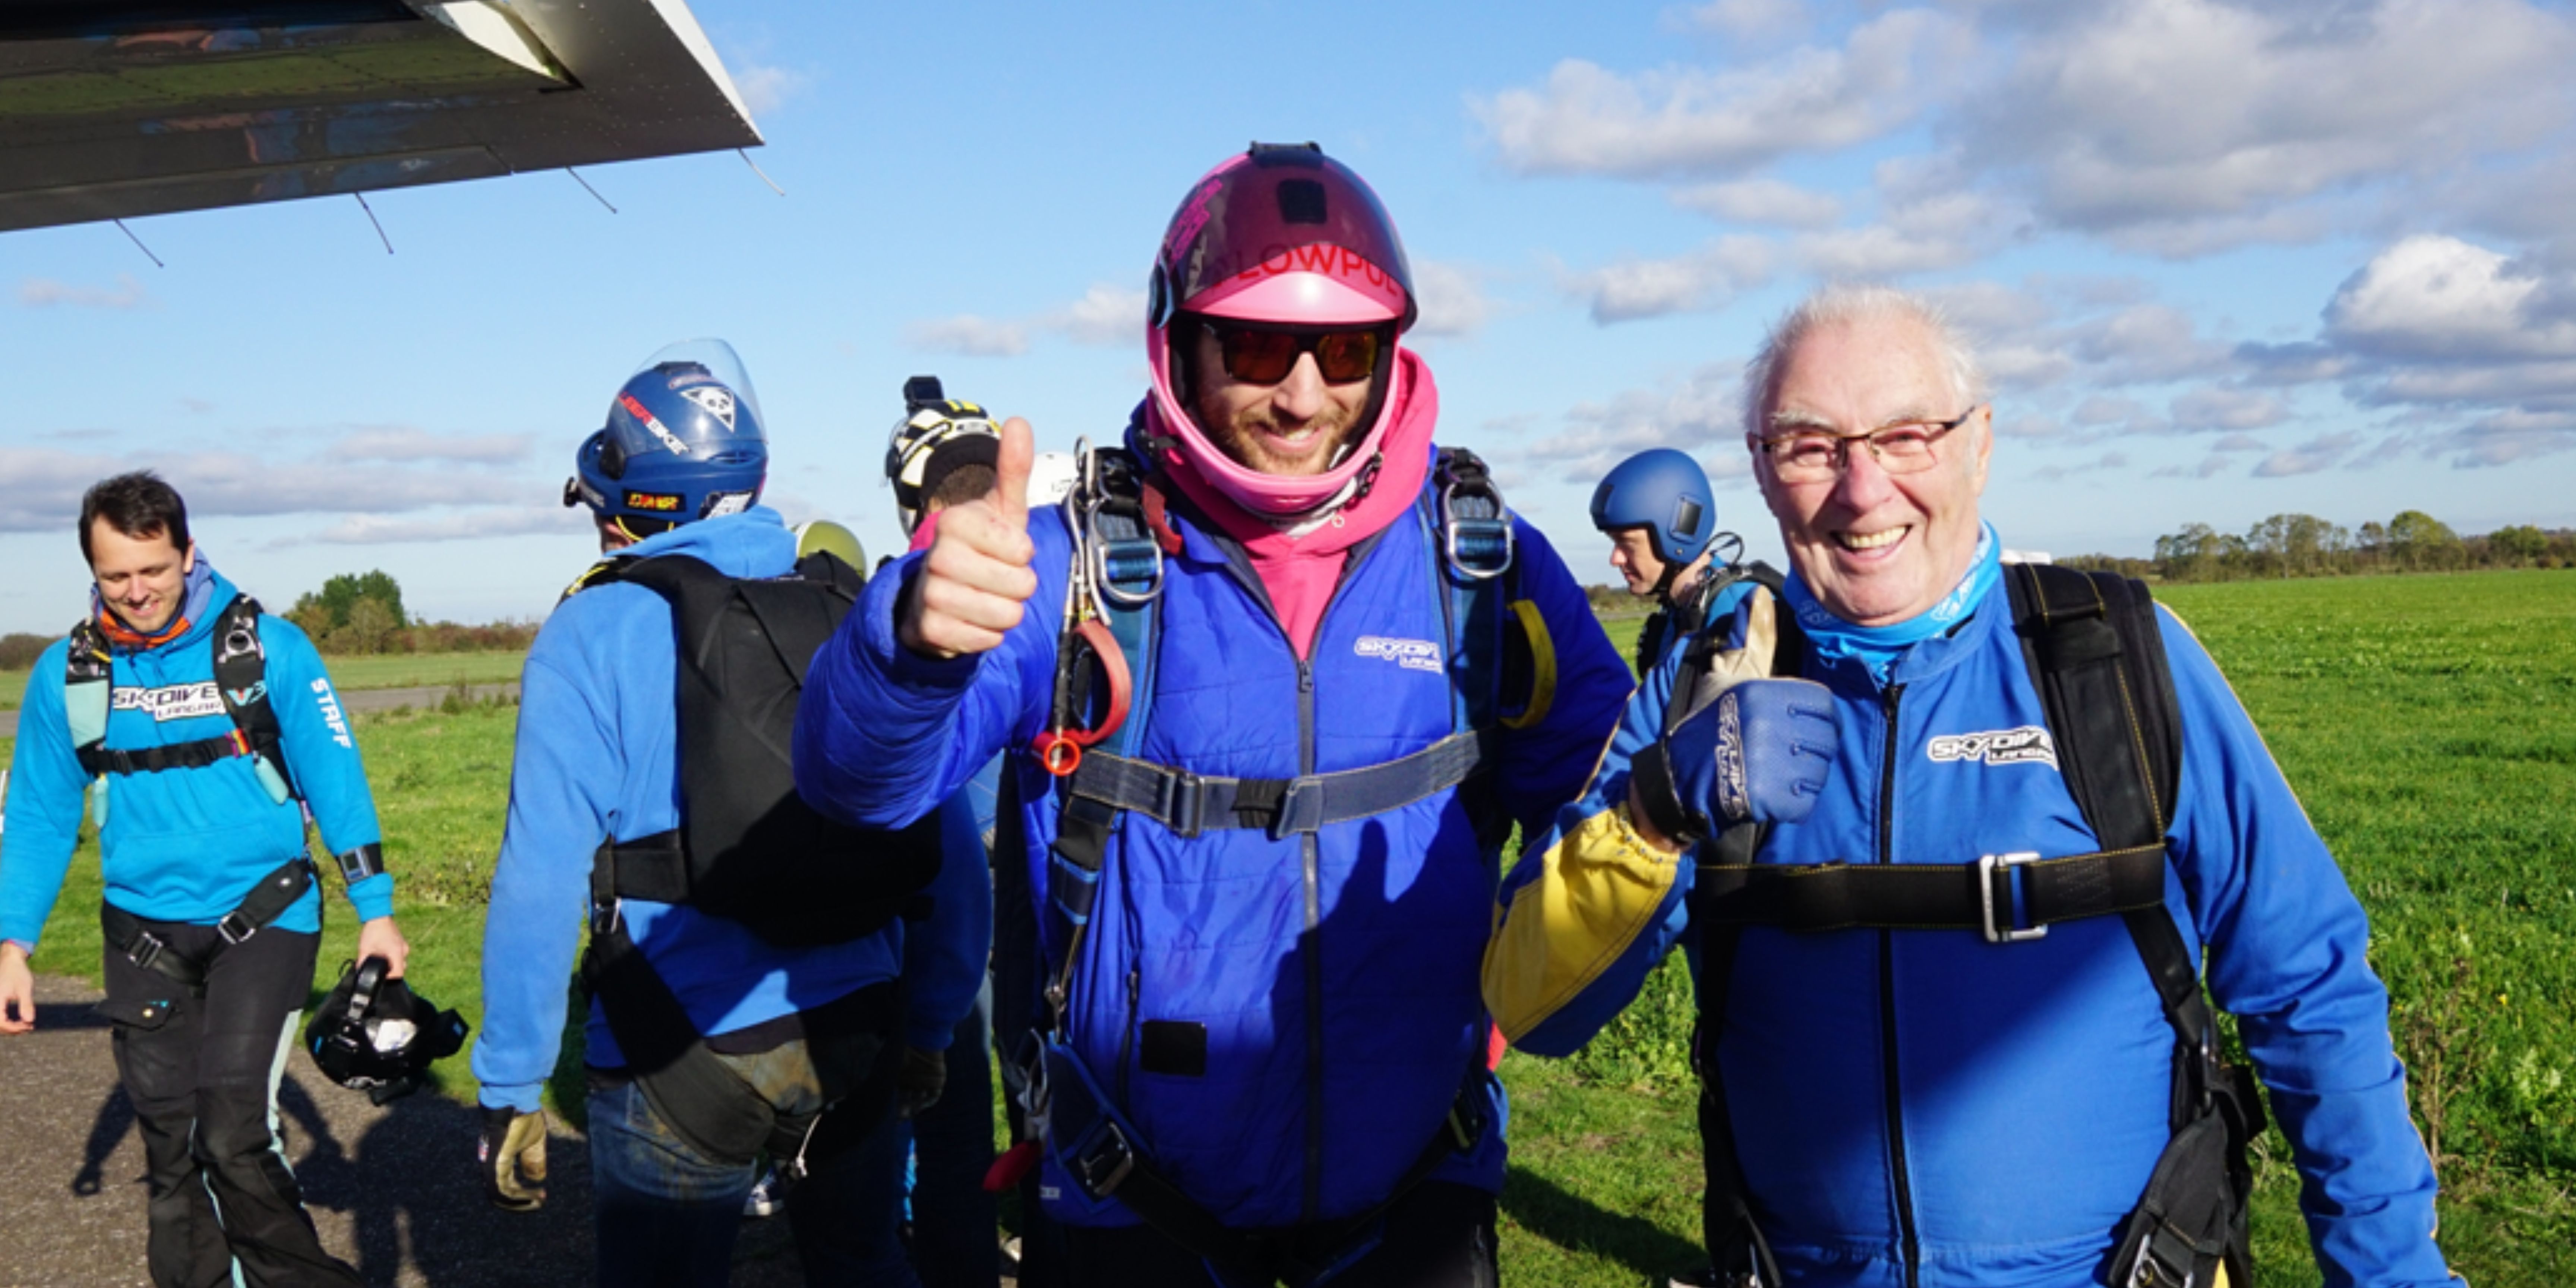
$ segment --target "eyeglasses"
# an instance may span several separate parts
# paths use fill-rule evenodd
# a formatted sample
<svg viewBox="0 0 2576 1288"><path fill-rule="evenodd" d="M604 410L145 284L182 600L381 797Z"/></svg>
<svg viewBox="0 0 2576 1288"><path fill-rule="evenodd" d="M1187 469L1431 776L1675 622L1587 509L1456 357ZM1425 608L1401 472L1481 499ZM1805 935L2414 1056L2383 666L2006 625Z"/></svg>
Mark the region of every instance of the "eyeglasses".
<svg viewBox="0 0 2576 1288"><path fill-rule="evenodd" d="M1977 405L1948 421L1909 421L1883 426L1867 433L1846 435L1815 432L1797 432L1758 440L1756 447L1771 459L1773 471L1785 483L1819 482L1832 479L1847 468L1852 444L1864 444L1879 467L1891 474L1910 474L1930 468L1938 460L1934 444L1973 417L1982 405Z"/></svg>
<svg viewBox="0 0 2576 1288"><path fill-rule="evenodd" d="M1382 330L1296 331L1259 329L1202 322L1207 332L1218 342L1226 375L1239 382L1262 385L1277 384L1287 378L1302 353L1314 353L1322 379L1331 384L1346 384L1369 379L1376 371L1383 342Z"/></svg>

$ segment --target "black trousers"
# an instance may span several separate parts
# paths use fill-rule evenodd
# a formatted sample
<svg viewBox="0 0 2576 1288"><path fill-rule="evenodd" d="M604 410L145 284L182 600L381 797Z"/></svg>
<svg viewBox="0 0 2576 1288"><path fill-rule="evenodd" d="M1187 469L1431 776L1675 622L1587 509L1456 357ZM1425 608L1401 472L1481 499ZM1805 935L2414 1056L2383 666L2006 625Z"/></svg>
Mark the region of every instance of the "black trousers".
<svg viewBox="0 0 2576 1288"><path fill-rule="evenodd" d="M171 952L207 965L202 995L108 948L104 968L116 1063L145 1147L149 1188L148 1271L156 1288L206 1288L230 1284L237 1260L245 1282L258 1288L357 1285L357 1272L322 1249L274 1126L275 1090L312 984L319 936L268 928L227 946L211 927L146 921Z"/></svg>
<svg viewBox="0 0 2576 1288"><path fill-rule="evenodd" d="M1322 1282L1321 1288L1497 1288L1496 1197L1470 1186L1425 1182L1399 1200L1384 1217L1382 1238L1364 1256ZM1199 1258L1147 1227L1093 1228L1062 1226L1065 1260L1062 1279L1075 1288L1132 1288L1136 1285L1221 1288Z"/></svg>

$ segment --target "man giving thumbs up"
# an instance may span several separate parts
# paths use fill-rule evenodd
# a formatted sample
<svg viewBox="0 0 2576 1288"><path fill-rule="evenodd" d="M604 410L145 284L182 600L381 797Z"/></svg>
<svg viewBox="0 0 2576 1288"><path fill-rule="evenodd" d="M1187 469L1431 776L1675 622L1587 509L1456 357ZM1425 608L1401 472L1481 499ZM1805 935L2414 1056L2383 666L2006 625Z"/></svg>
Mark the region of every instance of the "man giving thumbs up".
<svg viewBox="0 0 2576 1288"><path fill-rule="evenodd" d="M884 573L814 661L796 723L797 784L817 806L871 826L903 823L936 806L1000 749L1018 813L1004 822L1036 889L1048 1004L1028 1108L1045 1126L1039 1195L1066 1235L1071 1284L1190 1284L1310 1281L1330 1266L1338 1287L1494 1283L1494 1198L1503 1177L1500 1089L1486 1070L1488 1022L1477 990L1502 839L1515 821L1534 832L1579 792L1632 684L1576 584L1538 530L1505 513L1514 549L1507 570L1462 568L1444 503L1461 478L1491 499L1480 465L1433 446L1438 399L1427 364L1399 344L1418 307L1405 256L1380 202L1356 174L1311 146L1256 146L1201 178L1179 203L1154 266L1146 355L1154 382L1124 436L1164 566L1124 731L1051 776L1029 748L1051 726L1075 537L1061 510L1027 514L1028 427L1007 425L993 494L943 514L935 545ZM1482 584L1508 598L1477 632L1453 608ZM1505 622L1543 663L1502 685Z"/></svg>

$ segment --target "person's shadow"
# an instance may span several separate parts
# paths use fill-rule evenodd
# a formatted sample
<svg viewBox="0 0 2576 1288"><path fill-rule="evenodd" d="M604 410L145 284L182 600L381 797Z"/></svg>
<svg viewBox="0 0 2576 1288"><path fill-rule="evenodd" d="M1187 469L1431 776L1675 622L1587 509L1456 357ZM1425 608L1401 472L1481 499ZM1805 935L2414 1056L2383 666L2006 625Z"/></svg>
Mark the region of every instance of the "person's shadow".
<svg viewBox="0 0 2576 1288"><path fill-rule="evenodd" d="M308 1209L349 1214L351 1246L333 1249L352 1261L368 1284L392 1284L409 1272L428 1285L552 1285L586 1280L592 1269L587 1153L578 1140L556 1139L550 1150L546 1206L532 1213L502 1212L488 1203L475 1155L479 1119L475 1110L426 1088L391 1103L351 1148L337 1138L314 1097L360 1097L319 1079L309 1068L291 1068L278 1093L280 1116L311 1141L294 1166Z"/></svg>

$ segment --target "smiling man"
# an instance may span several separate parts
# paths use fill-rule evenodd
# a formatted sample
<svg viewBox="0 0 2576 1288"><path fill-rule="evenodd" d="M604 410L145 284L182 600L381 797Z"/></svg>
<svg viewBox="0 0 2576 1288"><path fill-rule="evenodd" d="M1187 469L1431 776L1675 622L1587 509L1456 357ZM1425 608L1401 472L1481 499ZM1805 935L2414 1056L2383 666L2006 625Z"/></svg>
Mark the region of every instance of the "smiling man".
<svg viewBox="0 0 2576 1288"><path fill-rule="evenodd" d="M26 1033L35 1021L29 960L61 888L81 826L85 788L101 842L106 999L97 1010L112 1022L117 1067L143 1137L150 1194L148 1272L158 1288L199 1288L220 1281L288 1285L356 1284L356 1273L321 1249L274 1129L277 1079L312 985L322 905L306 841L306 809L334 855L360 919L359 957L384 956L400 978L409 951L391 915L392 887L360 758L317 653L301 631L240 593L193 544L180 494L143 471L102 481L85 494L77 533L95 580L91 613L35 663L24 702L0 847L0 1034Z"/></svg>
<svg viewBox="0 0 2576 1288"><path fill-rule="evenodd" d="M1573 798L1632 686L1579 588L1537 531L1509 513L1474 458L1433 445L1437 398L1427 363L1399 343L1417 299L1391 220L1360 177L1311 146L1254 146L1193 186L1162 238L1145 332L1154 386L1127 430L1127 452L1098 454L1067 507L1028 512L1029 428L1005 424L994 495L944 512L931 548L887 570L817 658L799 713L796 765L803 794L860 822L889 826L923 814L1007 748L1005 840L1030 873L1050 987L1028 1105L1045 1138L1037 1195L1066 1230L1064 1271L1074 1285L1334 1283L1339 1288L1491 1285L1504 1148L1478 977L1503 838Z"/></svg>
<svg viewBox="0 0 2576 1288"><path fill-rule="evenodd" d="M1979 504L1993 456L1993 412L1973 353L1928 302L1883 288L1828 288L1782 320L1747 371L1746 447L1789 554L1788 619L1761 593L1647 678L1589 792L1511 875L1485 984L1497 1021L1523 1051L1563 1055L1589 1040L1676 941L1695 950L1709 1252L1727 1285L2244 1285L2245 1143L2262 1119L2244 1071L2220 1061L2211 1003L2233 1012L2303 1174L2302 1207L2328 1283L2425 1286L2449 1279L2432 1239L2434 1176L2412 1127L2361 910L2216 667L2180 623L2122 579L2003 564ZM1784 683L1793 719L1757 720Z"/></svg>

